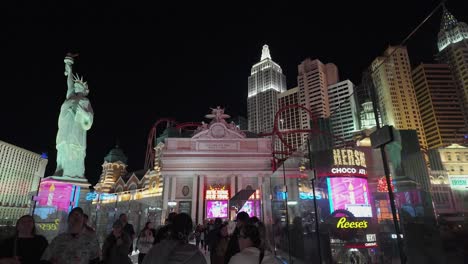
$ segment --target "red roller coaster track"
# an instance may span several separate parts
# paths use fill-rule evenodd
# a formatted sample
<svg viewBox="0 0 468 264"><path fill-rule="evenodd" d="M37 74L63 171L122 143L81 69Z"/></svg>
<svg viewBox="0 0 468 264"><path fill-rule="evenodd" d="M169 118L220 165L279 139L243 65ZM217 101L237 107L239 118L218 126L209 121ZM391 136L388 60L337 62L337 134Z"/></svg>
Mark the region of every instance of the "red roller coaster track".
<svg viewBox="0 0 468 264"><path fill-rule="evenodd" d="M274 171L277 163L283 161L296 150L284 139L284 135L300 133L301 134L321 134L332 138L336 140L341 142L340 146L344 147L349 146L355 143L347 142L342 138L334 135L327 132L321 131L318 126L318 120L314 113L307 108L297 104L284 106L276 112L274 119L273 131L269 133L261 133L260 136L272 136L272 145L273 167ZM309 118L312 122L311 129L296 129L280 130L278 126L280 115L287 110L292 109L297 109L297 108L301 109L307 112ZM275 144L276 136L285 148L281 151L275 149ZM281 158L276 155L282 155Z"/></svg>
<svg viewBox="0 0 468 264"><path fill-rule="evenodd" d="M145 164L144 168L146 172L150 168L152 169L154 165L155 154L154 145L154 140L157 135L157 128L161 123L165 122L168 128L169 126L173 124L177 125L174 127L180 131L189 127L196 127L201 126L201 123L197 122L190 122L180 123L178 124L174 118L159 118L152 127L149 133L147 140L147 147L145 159Z"/></svg>
<svg viewBox="0 0 468 264"><path fill-rule="evenodd" d="M287 142L284 137L286 135L298 133L303 134L321 134L332 138L340 142L342 147L350 147L355 143L351 142L347 142L342 138L329 133L322 131L318 128L318 119L307 107L295 104L293 105L288 105L278 110L275 115L274 122L273 131L269 133L261 133L260 136L272 136L272 145L273 171L277 163L283 161L296 150L296 149ZM154 146L154 140L157 135L157 128L160 124L165 122L167 126L175 125L175 128L180 130L185 129L188 127L197 127L202 125L198 122L189 122L177 124L174 118L162 118L157 120L150 130L147 141L147 147L145 161L145 170L153 168L155 155ZM289 109L296 109L298 108L307 112L310 120L312 121L312 125L310 129L295 129L281 130L278 128L278 124L281 113L282 113ZM278 138L285 148L281 151L274 149L276 137ZM282 155L281 158L276 155Z"/></svg>

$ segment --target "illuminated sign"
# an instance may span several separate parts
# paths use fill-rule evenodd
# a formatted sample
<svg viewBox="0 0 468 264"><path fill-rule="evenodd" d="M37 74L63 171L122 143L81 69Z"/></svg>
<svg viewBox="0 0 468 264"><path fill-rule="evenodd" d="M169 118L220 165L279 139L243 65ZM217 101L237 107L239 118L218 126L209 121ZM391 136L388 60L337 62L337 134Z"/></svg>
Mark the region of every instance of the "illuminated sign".
<svg viewBox="0 0 468 264"><path fill-rule="evenodd" d="M86 198L84 198L88 201L91 201L96 199L98 195L96 192L90 192L86 194Z"/></svg>
<svg viewBox="0 0 468 264"><path fill-rule="evenodd" d="M363 229L368 227L368 222L364 220L362 221L347 221L347 218L345 217L341 217L337 223L336 226L337 228L348 229Z"/></svg>
<svg viewBox="0 0 468 264"><path fill-rule="evenodd" d="M328 194L330 207L330 211L332 212L340 209L349 211L353 210L353 215L357 217L372 217L372 211L370 207L370 201L367 180L362 178L338 177L329 177L327 180Z"/></svg>
<svg viewBox="0 0 468 264"><path fill-rule="evenodd" d="M372 217L372 209L370 205L366 204L349 204L347 205L346 206L346 210L347 210L354 214L353 215L361 217Z"/></svg>
<svg viewBox="0 0 468 264"><path fill-rule="evenodd" d="M331 169L331 173L334 174L341 174L339 175L348 174L356 174L360 175L367 176L367 173L365 169L358 169L351 167L336 167Z"/></svg>
<svg viewBox="0 0 468 264"><path fill-rule="evenodd" d="M249 200L260 200L261 198L260 194L260 190L257 189L249 198Z"/></svg>
<svg viewBox="0 0 468 264"><path fill-rule="evenodd" d="M207 218L224 218L228 217L228 201L207 201L206 207L207 213Z"/></svg>
<svg viewBox="0 0 468 264"><path fill-rule="evenodd" d="M449 175L449 182L452 189L458 189L467 190L468 192L468 176L460 175L455 176Z"/></svg>
<svg viewBox="0 0 468 264"><path fill-rule="evenodd" d="M229 200L229 192L224 186L221 188L212 188L210 185L210 189L206 190L205 197L206 200Z"/></svg>
<svg viewBox="0 0 468 264"><path fill-rule="evenodd" d="M300 192L299 195L299 199L306 200L313 200L314 198L313 193L311 192L305 193L307 192ZM322 199L322 196L320 194L316 194L315 197L318 200Z"/></svg>
<svg viewBox="0 0 468 264"><path fill-rule="evenodd" d="M364 152L352 149L333 149L333 151L334 165L339 166L356 166L367 167L366 162L365 156Z"/></svg>
<svg viewBox="0 0 468 264"><path fill-rule="evenodd" d="M68 212L71 206L75 205L78 201L79 197L75 192L78 188L72 184L51 180L46 179L41 182L37 199L38 206L43 207L47 206L50 207L54 207L58 210Z"/></svg>
<svg viewBox="0 0 468 264"><path fill-rule="evenodd" d="M37 225L41 230L46 231L57 230L58 228L59 223L59 219L54 219L56 220L52 223L38 223Z"/></svg>

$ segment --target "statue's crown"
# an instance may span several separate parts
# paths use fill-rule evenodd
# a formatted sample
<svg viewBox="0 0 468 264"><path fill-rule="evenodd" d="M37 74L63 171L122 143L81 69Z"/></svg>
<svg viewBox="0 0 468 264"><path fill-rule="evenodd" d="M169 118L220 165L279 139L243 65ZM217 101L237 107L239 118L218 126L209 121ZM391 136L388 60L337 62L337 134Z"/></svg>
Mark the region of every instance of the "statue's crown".
<svg viewBox="0 0 468 264"><path fill-rule="evenodd" d="M80 77L77 73L76 75L73 75L73 79L75 83L76 82L80 83L87 88L88 88L87 82L83 80L83 76Z"/></svg>

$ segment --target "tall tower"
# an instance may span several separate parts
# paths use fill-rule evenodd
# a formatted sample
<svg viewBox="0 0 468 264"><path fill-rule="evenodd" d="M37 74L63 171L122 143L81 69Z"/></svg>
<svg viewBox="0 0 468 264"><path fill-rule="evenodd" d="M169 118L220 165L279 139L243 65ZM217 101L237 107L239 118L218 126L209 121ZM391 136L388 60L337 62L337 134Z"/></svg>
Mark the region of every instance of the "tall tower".
<svg viewBox="0 0 468 264"><path fill-rule="evenodd" d="M389 46L385 52L383 57L378 57L373 61L371 66L372 70L372 76L376 90L376 94L382 121L384 125L391 125L400 130L416 130L421 148L427 149L426 140L422 126L421 118L412 81L410 63L406 47L402 46Z"/></svg>
<svg viewBox="0 0 468 264"><path fill-rule="evenodd" d="M328 118L330 114L330 109L327 89L329 85L332 85L338 82L338 69L333 63L323 64L319 59L312 60L307 57L298 67L298 73L299 103L312 111L316 118ZM300 111L301 115L301 126L303 129L307 129L311 127L309 116L306 111ZM304 135L304 142L307 136L308 135Z"/></svg>
<svg viewBox="0 0 468 264"><path fill-rule="evenodd" d="M438 47L439 53L437 56L438 60L444 63L448 64L454 77L458 90L458 94L462 100L464 110L465 126L466 128L468 125L468 71L465 69L468 69L468 25L463 22L458 22L454 16L443 6L443 11L440 31L438 34Z"/></svg>
<svg viewBox="0 0 468 264"><path fill-rule="evenodd" d="M286 78L282 71L281 67L272 60L268 46L264 44L262 51L260 62L259 62L252 66L251 75L248 79L248 96L247 100L248 126L249 131L257 133L267 132L271 132L273 128L274 116L278 109L277 102L277 97L279 93L286 91Z"/></svg>
<svg viewBox="0 0 468 264"><path fill-rule="evenodd" d="M99 192L109 193L113 191L114 185L117 180L121 177L127 174L127 169L126 171L127 163L127 158L120 147L118 145L112 149L104 159L104 162L102 166L103 170L98 183L96 184L95 189Z"/></svg>
<svg viewBox="0 0 468 264"><path fill-rule="evenodd" d="M341 82L328 86L328 95L330 111L330 115L331 131L334 136L337 136L343 139L347 142L352 140L353 136L353 133L359 130L359 120L357 104L354 94L354 85L349 79ZM334 142L339 144L343 142Z"/></svg>
<svg viewBox="0 0 468 264"><path fill-rule="evenodd" d="M421 116L424 133L426 137L428 148L432 149L449 145L457 142L457 131L464 127L464 123L462 109L459 98L457 95L457 89L448 65L444 64L421 64L413 70L413 81Z"/></svg>
<svg viewBox="0 0 468 264"><path fill-rule="evenodd" d="M302 129L301 125L300 110L297 108L291 108L286 110L280 114L280 119L279 128L283 131L287 130L291 130ZM284 92L278 95L278 104L280 109L286 106L291 105L299 105L299 88L295 87ZM299 133L293 133L285 135L286 142L290 145L297 151L303 144L303 139Z"/></svg>

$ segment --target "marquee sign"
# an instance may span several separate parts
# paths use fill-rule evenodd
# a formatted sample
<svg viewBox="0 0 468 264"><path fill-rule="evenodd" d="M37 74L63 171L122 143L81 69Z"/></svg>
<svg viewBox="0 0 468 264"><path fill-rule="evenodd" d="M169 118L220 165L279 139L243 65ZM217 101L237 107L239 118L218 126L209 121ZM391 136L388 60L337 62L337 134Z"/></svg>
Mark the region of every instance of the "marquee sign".
<svg viewBox="0 0 468 264"><path fill-rule="evenodd" d="M449 175L449 182L452 189L463 190L467 190L468 192L468 176L466 175L456 175L458 176L453 175Z"/></svg>
<svg viewBox="0 0 468 264"><path fill-rule="evenodd" d="M329 155L332 154L333 158L329 159L329 163L324 168L324 169L319 171L319 176L322 177L367 177L367 162L365 156L365 152L353 149L333 149L331 153L330 152L326 153Z"/></svg>
<svg viewBox="0 0 468 264"><path fill-rule="evenodd" d="M352 213L346 210L338 209L333 212L325 219L325 223L330 227L328 229L330 233L331 238L338 239L345 241L350 241L356 238L359 233L365 231L369 226L368 220L357 219Z"/></svg>
<svg viewBox="0 0 468 264"><path fill-rule="evenodd" d="M364 152L352 149L333 149L333 155L334 165L337 166L357 166L366 168L367 166Z"/></svg>
<svg viewBox="0 0 468 264"><path fill-rule="evenodd" d="M211 185L207 191L206 189L205 198L207 200L229 200L229 192L226 188L226 186L223 186L219 188L213 188Z"/></svg>

